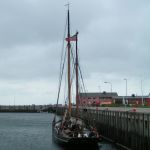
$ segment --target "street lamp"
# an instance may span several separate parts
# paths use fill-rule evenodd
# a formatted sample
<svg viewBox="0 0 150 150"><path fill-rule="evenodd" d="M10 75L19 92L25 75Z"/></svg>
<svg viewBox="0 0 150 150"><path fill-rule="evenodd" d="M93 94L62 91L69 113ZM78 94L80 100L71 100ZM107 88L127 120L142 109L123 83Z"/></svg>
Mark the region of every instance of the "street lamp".
<svg viewBox="0 0 150 150"><path fill-rule="evenodd" d="M15 105L15 95L14 97L14 107Z"/></svg>
<svg viewBox="0 0 150 150"><path fill-rule="evenodd" d="M141 79L141 87L142 99L142 105L144 106L143 93L143 83Z"/></svg>
<svg viewBox="0 0 150 150"><path fill-rule="evenodd" d="M126 78L124 79L126 82L126 98L127 96L127 79Z"/></svg>
<svg viewBox="0 0 150 150"><path fill-rule="evenodd" d="M124 79L126 82L126 93L125 104L126 106L127 100L127 79L126 78Z"/></svg>
<svg viewBox="0 0 150 150"><path fill-rule="evenodd" d="M110 89L112 94L112 83L110 82L103 82L106 83L110 84Z"/></svg>

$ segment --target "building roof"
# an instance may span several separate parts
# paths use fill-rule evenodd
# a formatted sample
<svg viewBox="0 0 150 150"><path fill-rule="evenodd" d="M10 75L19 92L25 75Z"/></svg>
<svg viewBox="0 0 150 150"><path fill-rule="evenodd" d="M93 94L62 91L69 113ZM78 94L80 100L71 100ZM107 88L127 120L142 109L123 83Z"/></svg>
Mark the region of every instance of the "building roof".
<svg viewBox="0 0 150 150"><path fill-rule="evenodd" d="M111 92L113 93L109 92L103 92L101 93L79 93L80 97L116 97L119 95L115 92Z"/></svg>

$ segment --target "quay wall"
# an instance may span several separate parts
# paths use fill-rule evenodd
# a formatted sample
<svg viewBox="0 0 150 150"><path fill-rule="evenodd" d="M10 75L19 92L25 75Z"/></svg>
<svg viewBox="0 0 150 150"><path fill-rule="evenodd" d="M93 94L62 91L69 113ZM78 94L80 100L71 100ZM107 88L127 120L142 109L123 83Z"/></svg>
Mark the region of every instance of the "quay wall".
<svg viewBox="0 0 150 150"><path fill-rule="evenodd" d="M120 145L127 148L127 149L138 150L150 150L150 113L130 112L116 111L100 110L84 109L80 109L79 114L86 122L93 126L96 126L99 132L103 137ZM65 109L66 108L61 107L57 110L57 114L62 115ZM74 108L72 112L75 116L75 112Z"/></svg>

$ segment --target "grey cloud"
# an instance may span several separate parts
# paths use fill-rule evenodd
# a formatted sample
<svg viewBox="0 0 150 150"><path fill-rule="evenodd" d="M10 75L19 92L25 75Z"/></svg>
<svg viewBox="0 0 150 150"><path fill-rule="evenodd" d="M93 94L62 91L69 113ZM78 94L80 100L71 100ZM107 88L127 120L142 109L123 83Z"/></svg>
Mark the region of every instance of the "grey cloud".
<svg viewBox="0 0 150 150"><path fill-rule="evenodd" d="M82 0L72 0L70 7L71 21L71 31L73 35L76 30L79 30L79 50L81 62L81 66L88 86L88 79L92 80L93 74L100 74L108 78L102 78L105 79L114 81L119 81L119 78L126 77L131 78L132 83L137 81L142 77L148 85L150 72L149 67L150 62L149 58L150 52L150 46L149 42L150 36L150 23L149 19L150 13L150 1L130 0L123 1L117 0L96 0L92 1ZM64 5L67 1L54 0L56 1L48 0L40 1L42 0L12 0L14 1L7 0L3 1L0 1L0 74L1 91L2 93L5 86L5 96L11 97L16 90L21 99L22 94L23 103L30 102L24 99L28 98L32 103L32 98L38 101L38 97L36 97L36 92L39 93L39 90L35 87L42 85L37 81L44 80L49 81L51 87L49 92L51 93L49 97L45 97L45 101L49 102L50 99L56 99L57 84L59 71L59 65L61 49L61 41L63 36L66 14L66 9ZM27 82L31 82L31 91L29 92L26 88L22 88ZM8 82L14 82L9 89L10 84L5 84ZM44 96L41 94L48 92L46 89L44 93L41 92L39 97ZM43 82L42 87L45 89L48 87L43 85L46 82ZM32 83L33 80L38 83ZM24 93L28 96L24 97ZM16 83L19 87L16 88ZM42 98L39 98L40 103ZM118 91L123 93L122 90Z"/></svg>

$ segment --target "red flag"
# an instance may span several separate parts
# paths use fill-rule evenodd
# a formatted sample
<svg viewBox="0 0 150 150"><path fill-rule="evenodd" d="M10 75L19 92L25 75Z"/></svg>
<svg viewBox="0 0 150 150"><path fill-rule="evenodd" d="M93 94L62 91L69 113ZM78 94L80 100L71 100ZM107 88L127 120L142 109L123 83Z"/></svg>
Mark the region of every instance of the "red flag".
<svg viewBox="0 0 150 150"><path fill-rule="evenodd" d="M71 36L73 37L67 38L66 37L66 41L76 41L77 40L76 36L77 37L76 33L75 35Z"/></svg>

